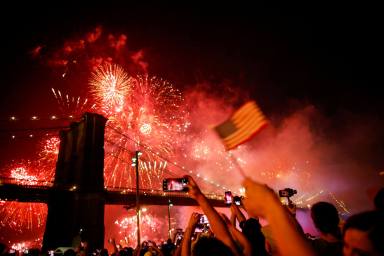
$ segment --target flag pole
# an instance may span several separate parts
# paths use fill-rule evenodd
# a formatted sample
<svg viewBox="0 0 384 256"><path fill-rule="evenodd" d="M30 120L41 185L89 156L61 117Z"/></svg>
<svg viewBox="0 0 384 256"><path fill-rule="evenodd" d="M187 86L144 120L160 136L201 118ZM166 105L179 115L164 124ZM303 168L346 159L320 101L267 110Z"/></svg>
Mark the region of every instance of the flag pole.
<svg viewBox="0 0 384 256"><path fill-rule="evenodd" d="M228 154L231 159L233 163L236 167L243 178L247 178L246 177L245 173L243 169L240 165L236 157L229 151L228 150Z"/></svg>

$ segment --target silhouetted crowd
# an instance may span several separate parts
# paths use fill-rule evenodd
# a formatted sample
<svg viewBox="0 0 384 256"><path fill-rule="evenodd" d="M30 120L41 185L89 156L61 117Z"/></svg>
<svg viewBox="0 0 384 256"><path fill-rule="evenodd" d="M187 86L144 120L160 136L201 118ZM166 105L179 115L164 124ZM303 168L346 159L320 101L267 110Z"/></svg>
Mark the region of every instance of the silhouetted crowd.
<svg viewBox="0 0 384 256"><path fill-rule="evenodd" d="M105 249L88 252L86 241L82 241L79 247L67 249L63 252L52 252L54 256L62 255L67 256L133 256L203 256L207 255L264 256L270 255L305 256L319 255L334 256L342 255L347 256L384 256L384 187L377 193L374 199L374 208L369 211L359 213L351 216L345 221L340 221L339 214L335 206L327 202L318 202L312 205L310 213L314 224L320 234L318 238L305 233L296 218L296 209L294 204L283 205L278 196L270 187L247 178L243 182L245 193L241 200L241 206L233 203L230 206L231 214L229 218L224 214L219 213L209 202L192 177L186 176L189 195L198 203L203 214L194 212L190 217L188 224L182 232L177 232L174 239L158 245L151 241L146 241L136 248L126 247L121 249L112 238L109 242L113 245L114 250L110 253ZM29 250L28 255L34 256L44 254L49 256L49 252L42 253L38 250ZM2 245L0 249L2 255L13 255ZM260 223L259 218L265 219L268 224L263 226ZM203 221L203 217L209 221Z"/></svg>

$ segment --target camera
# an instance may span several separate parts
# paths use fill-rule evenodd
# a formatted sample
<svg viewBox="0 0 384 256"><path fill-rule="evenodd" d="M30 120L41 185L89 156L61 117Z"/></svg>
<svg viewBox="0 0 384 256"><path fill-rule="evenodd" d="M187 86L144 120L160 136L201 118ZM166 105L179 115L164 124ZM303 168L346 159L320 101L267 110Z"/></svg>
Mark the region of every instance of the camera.
<svg viewBox="0 0 384 256"><path fill-rule="evenodd" d="M232 199L234 199L234 203L239 206L241 205L241 201L242 197L240 196L236 196Z"/></svg>
<svg viewBox="0 0 384 256"><path fill-rule="evenodd" d="M231 191L226 191L224 195L224 201L226 205L230 205L233 201L233 199Z"/></svg>
<svg viewBox="0 0 384 256"><path fill-rule="evenodd" d="M279 190L279 196L282 197L287 197L287 198L291 197L296 194L297 194L297 190L295 190L290 188L286 188L282 190Z"/></svg>
<svg viewBox="0 0 384 256"><path fill-rule="evenodd" d="M185 178L168 178L163 180L163 191L168 192L184 192L188 191L188 186L187 188L188 180Z"/></svg>

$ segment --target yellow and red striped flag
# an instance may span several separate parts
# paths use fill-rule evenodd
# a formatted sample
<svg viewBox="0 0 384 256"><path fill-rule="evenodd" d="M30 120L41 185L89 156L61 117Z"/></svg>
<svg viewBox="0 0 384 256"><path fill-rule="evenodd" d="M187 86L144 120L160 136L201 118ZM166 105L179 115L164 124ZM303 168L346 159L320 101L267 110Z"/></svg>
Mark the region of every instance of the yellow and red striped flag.
<svg viewBox="0 0 384 256"><path fill-rule="evenodd" d="M230 118L224 122L218 125L214 128L222 140L225 146L226 150L230 150L235 148L239 145L249 140L268 124L267 120L257 105L255 101L247 102L232 114Z"/></svg>

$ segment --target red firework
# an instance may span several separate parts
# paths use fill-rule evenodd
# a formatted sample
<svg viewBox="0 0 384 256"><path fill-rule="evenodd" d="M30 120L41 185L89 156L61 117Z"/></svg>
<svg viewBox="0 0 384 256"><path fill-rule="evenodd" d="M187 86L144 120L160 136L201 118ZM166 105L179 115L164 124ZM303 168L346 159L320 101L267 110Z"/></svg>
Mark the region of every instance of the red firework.
<svg viewBox="0 0 384 256"><path fill-rule="evenodd" d="M103 71L104 66L93 74L91 84L91 89L100 105L101 112L108 114L109 118L106 131L105 186L110 187L124 187L133 188L135 180L134 171L131 166L131 159L134 151L141 150L144 154L142 158L144 163L140 165L142 188L160 189L166 164L165 160L157 156L170 157L180 141L182 134L188 126L185 112L180 108L183 100L180 92L170 83L164 80L146 75L127 78L125 74L119 69L118 75L125 78L127 83L122 91L116 95L116 86L107 83L115 83L116 79L109 79L105 77L111 76L110 67Z"/></svg>
<svg viewBox="0 0 384 256"><path fill-rule="evenodd" d="M91 92L94 96L104 114L108 116L119 113L123 110L124 105L126 96L130 90L130 80L128 75L123 69L123 68L117 65L105 64L106 65L99 66L92 74L89 82L91 86Z"/></svg>

